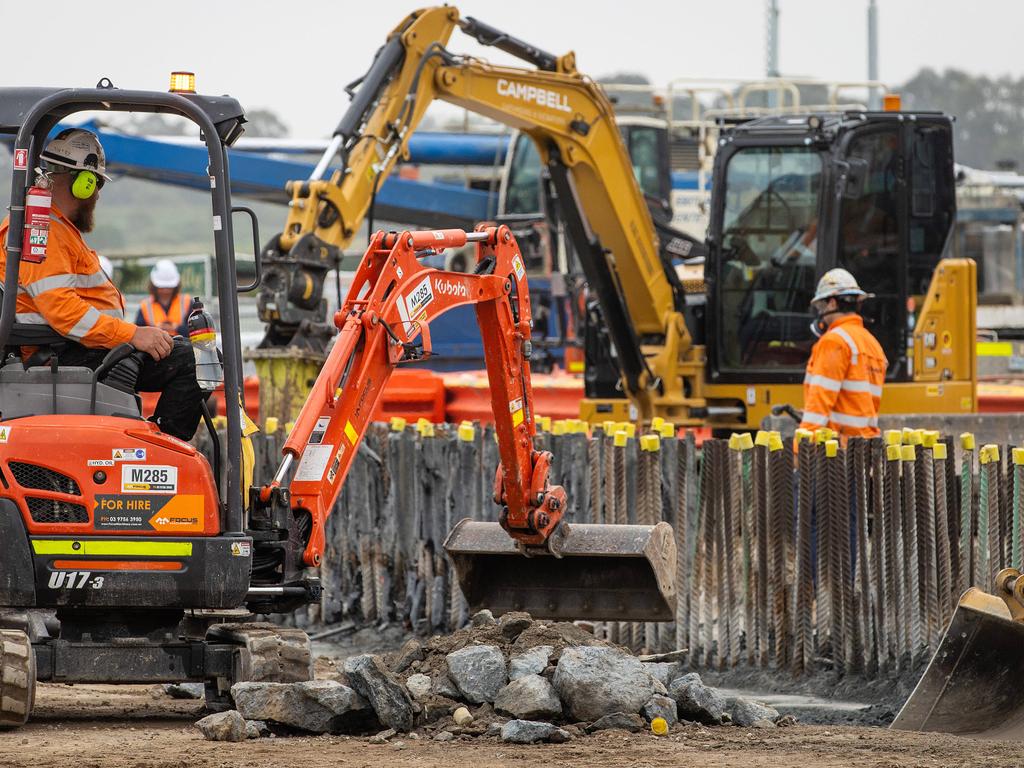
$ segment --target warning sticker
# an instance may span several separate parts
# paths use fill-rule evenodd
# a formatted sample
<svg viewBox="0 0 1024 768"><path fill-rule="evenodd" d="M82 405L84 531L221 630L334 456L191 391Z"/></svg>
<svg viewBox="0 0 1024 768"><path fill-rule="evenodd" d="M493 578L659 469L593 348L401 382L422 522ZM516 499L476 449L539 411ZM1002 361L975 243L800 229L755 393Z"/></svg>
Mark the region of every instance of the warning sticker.
<svg viewBox="0 0 1024 768"><path fill-rule="evenodd" d="M189 533L204 530L204 497L200 494L191 494L171 496L161 495L130 495L100 494L95 497L94 508L94 528L98 530L132 530Z"/></svg>
<svg viewBox="0 0 1024 768"><path fill-rule="evenodd" d="M426 308L434 299L433 290L429 274L413 289L406 300L408 316L412 319L420 319Z"/></svg>
<svg viewBox="0 0 1024 768"><path fill-rule="evenodd" d="M518 280L522 280L525 275L525 269L522 261L519 255L515 255L512 261L513 268Z"/></svg>
<svg viewBox="0 0 1024 768"><path fill-rule="evenodd" d="M123 448L121 449L112 449L112 459L115 461L146 461L146 448Z"/></svg>
<svg viewBox="0 0 1024 768"><path fill-rule="evenodd" d="M25 170L28 166L28 149L14 149L13 165L15 170Z"/></svg>
<svg viewBox="0 0 1024 768"><path fill-rule="evenodd" d="M163 493L172 494L177 492L177 467L171 466L143 465L123 465L122 470L122 493Z"/></svg>
<svg viewBox="0 0 1024 768"><path fill-rule="evenodd" d="M512 418L513 427L517 427L524 421L523 405L523 401L521 398L517 398L509 403L509 408Z"/></svg>
<svg viewBox="0 0 1024 768"><path fill-rule="evenodd" d="M330 417L319 417L311 433L308 443L312 445L321 444L331 421Z"/></svg>
<svg viewBox="0 0 1024 768"><path fill-rule="evenodd" d="M436 230L432 232L432 233L435 240L444 240L444 233Z"/></svg>
<svg viewBox="0 0 1024 768"><path fill-rule="evenodd" d="M335 445L307 445L293 479L297 481L306 481L319 482L323 477L328 464L335 452Z"/></svg>
<svg viewBox="0 0 1024 768"><path fill-rule="evenodd" d="M10 435L13 431L11 427L4 426L0 426L0 444L4 444L8 443Z"/></svg>
<svg viewBox="0 0 1024 768"><path fill-rule="evenodd" d="M340 464L344 451L344 445L341 445L335 457L327 476L328 482L333 483L336 479Z"/></svg>
<svg viewBox="0 0 1024 768"><path fill-rule="evenodd" d="M230 547L231 555L234 557L251 557L251 544L248 542L232 542Z"/></svg>

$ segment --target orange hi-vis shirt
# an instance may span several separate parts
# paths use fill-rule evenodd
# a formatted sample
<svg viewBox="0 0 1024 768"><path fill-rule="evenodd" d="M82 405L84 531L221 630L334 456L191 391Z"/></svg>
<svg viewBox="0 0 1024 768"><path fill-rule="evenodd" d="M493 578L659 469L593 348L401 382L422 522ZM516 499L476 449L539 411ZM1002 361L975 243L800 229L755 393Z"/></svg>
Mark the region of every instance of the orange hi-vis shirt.
<svg viewBox="0 0 1024 768"><path fill-rule="evenodd" d="M48 325L62 335L89 348L112 348L132 339L137 326L125 320L125 306L123 297L101 268L98 255L86 245L81 232L54 206L51 210L49 236L45 256L41 262L35 263L24 260L20 262L16 321L20 323ZM6 267L6 247L9 217L0 224L0 275Z"/></svg>
<svg viewBox="0 0 1024 768"><path fill-rule="evenodd" d="M837 319L814 345L807 367L803 386L804 400L804 413L801 428L812 430L827 426L843 437L874 437L879 435L878 417L887 364L887 360L880 344L866 328L860 315L852 314Z"/></svg>
<svg viewBox="0 0 1024 768"><path fill-rule="evenodd" d="M151 296L144 298L140 303L140 311L147 324L151 326L159 326L167 321L176 327L183 325L187 318L188 310L191 304L191 298L188 294L179 293L172 301L168 310L164 309L162 305Z"/></svg>

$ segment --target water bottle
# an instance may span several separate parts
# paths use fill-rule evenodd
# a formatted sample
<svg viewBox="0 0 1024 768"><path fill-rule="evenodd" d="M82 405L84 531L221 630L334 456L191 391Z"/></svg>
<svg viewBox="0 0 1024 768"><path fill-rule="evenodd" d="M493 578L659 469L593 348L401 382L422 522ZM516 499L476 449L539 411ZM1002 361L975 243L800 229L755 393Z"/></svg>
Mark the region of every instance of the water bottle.
<svg viewBox="0 0 1024 768"><path fill-rule="evenodd" d="M192 302L187 324L189 332L189 338L194 352L195 360L196 379L199 386L203 391L213 391L223 383L223 369L217 349L217 335L214 321L211 315L206 311L200 297L195 297Z"/></svg>

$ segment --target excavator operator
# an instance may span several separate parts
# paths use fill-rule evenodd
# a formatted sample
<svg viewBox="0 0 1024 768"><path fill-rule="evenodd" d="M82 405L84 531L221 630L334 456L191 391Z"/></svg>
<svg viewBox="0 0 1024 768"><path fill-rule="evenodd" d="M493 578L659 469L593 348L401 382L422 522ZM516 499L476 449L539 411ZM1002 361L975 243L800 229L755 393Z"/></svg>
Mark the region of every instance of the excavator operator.
<svg viewBox="0 0 1024 768"><path fill-rule="evenodd" d="M844 442L848 437L874 437L879 435L878 414L887 365L887 361L881 345L865 327L860 312L863 301L871 296L860 288L852 274L845 269L837 268L825 273L820 280L811 304L816 314L811 330L819 338L812 349L804 380L804 410L801 428L812 430L827 426L836 432Z"/></svg>
<svg viewBox="0 0 1024 768"><path fill-rule="evenodd" d="M45 256L35 262L23 257L20 267L16 322L47 325L65 337L65 341L42 349L23 347L21 352L28 365L42 365L55 355L60 365L98 368L110 349L128 341L139 351L139 371L135 391L162 392L152 420L166 433L184 440L192 438L202 414L203 393L196 382L194 355L189 342L158 327L136 325L126 321L124 299L102 268L98 254L86 244L81 233L92 231L99 192L109 178L105 173L105 154L97 136L88 130L75 128L62 131L42 150L42 175L50 181L52 196L49 237ZM0 274L5 267L7 254L5 248L9 218L0 223Z"/></svg>

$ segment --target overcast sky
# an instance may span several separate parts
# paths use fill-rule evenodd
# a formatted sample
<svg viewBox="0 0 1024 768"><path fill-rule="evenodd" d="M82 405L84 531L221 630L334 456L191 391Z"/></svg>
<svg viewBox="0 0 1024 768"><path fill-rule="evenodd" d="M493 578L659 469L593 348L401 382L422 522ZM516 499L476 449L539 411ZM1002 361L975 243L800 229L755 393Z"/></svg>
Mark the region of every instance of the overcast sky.
<svg viewBox="0 0 1024 768"><path fill-rule="evenodd" d="M290 126L293 137L308 138L329 135L348 102L342 87L364 71L389 30L416 6L400 0L283 2L279 0L148 0L133 2L52 0L16 15L13 0L5 0L7 36L0 50L0 85L90 86L105 75L119 87L165 90L170 70L194 70L200 92L232 94L248 109L271 108ZM677 77L762 77L765 69L765 0L466 0L458 5L463 15L471 15L558 55L574 49L580 70L595 77L622 70L643 73L659 85ZM1024 76L1021 36L1024 29L1024 0L878 0L880 23L880 77L892 86L906 80L922 66L962 68L976 74ZM866 0L780 0L780 66L783 74L836 79L866 78ZM484 56L501 63L515 62L499 52L479 46L456 31L449 49Z"/></svg>

